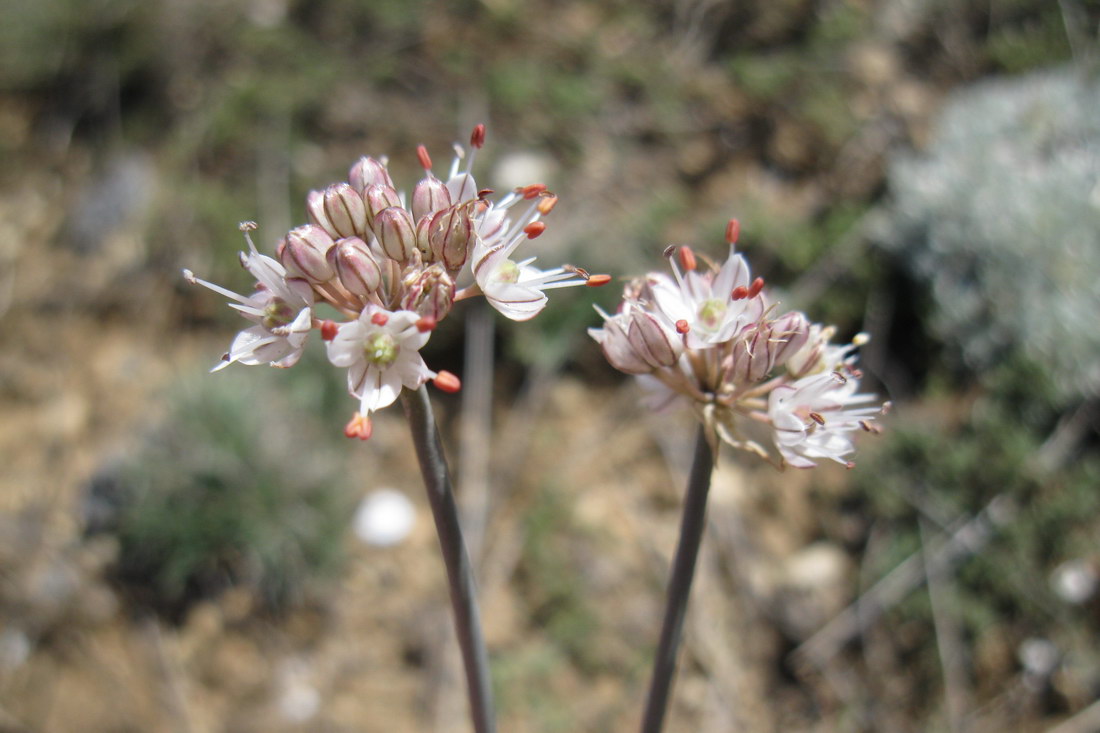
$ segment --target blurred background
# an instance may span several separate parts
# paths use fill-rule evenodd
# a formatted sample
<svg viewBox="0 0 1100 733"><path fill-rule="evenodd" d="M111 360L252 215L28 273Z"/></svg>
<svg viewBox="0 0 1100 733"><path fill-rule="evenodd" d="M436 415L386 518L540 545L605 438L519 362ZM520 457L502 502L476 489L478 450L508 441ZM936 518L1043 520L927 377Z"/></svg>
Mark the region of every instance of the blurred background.
<svg viewBox="0 0 1100 733"><path fill-rule="evenodd" d="M561 0L557 2L398 0L1 0L0 5L0 703L4 733L468 731L442 567L401 410L380 413L371 442L349 444L341 430L355 404L316 344L292 371L240 367L208 375L241 323L217 295L182 282L181 267L239 291L252 285L236 263L239 220L256 219L262 249L304 219L304 193L341 179L359 154L388 155L399 187L412 188L419 142L442 164L478 121L490 130L477 180L496 189L543 180L562 198L538 247L544 267L567 260L620 278L663 267L659 252L671 242L721 257L726 219L742 220L741 249L787 304L838 326L841 338L871 332L861 357L870 387L895 403L884 433L861 441L856 468L777 472L748 455L721 456L668 731L1100 731L1100 455L1096 452L1100 370L1100 90L1095 0ZM465 303L432 335L427 362L463 376L462 395L434 395L476 558L502 731L632 731L640 717L693 434L690 415L644 413L632 384L610 369L583 329L599 322L591 303L614 307L617 285L557 291L537 321L517 325Z"/></svg>

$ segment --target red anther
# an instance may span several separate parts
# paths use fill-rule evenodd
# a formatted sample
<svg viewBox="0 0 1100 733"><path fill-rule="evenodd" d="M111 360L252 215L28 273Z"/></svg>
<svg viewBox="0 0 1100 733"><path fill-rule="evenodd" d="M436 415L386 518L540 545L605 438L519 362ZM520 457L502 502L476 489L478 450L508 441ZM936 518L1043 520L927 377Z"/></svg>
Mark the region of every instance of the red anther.
<svg viewBox="0 0 1100 733"><path fill-rule="evenodd" d="M346 425L344 429L345 436L349 438L357 438L363 441L367 440L371 437L373 430L373 426L371 421L369 415L364 416L357 411Z"/></svg>
<svg viewBox="0 0 1100 733"><path fill-rule="evenodd" d="M538 183L536 184L532 184L522 187L516 190L521 194L523 198L528 200L533 199L546 192L548 188L546 184Z"/></svg>
<svg viewBox="0 0 1100 733"><path fill-rule="evenodd" d="M322 320L320 328L321 336L324 341L332 341L337 334L338 328L336 323L331 320Z"/></svg>
<svg viewBox="0 0 1100 733"><path fill-rule="evenodd" d="M608 274L598 274L594 275L590 275L585 284L590 287L597 287L605 285L612 281L612 277Z"/></svg>
<svg viewBox="0 0 1100 733"><path fill-rule="evenodd" d="M540 221L536 221L527 225L523 230L529 239L533 239L538 237L545 231L546 227L545 223Z"/></svg>
<svg viewBox="0 0 1100 733"><path fill-rule="evenodd" d="M486 129L484 124L477 124L473 130L470 139L470 143L472 147L479 149L484 146L486 135Z"/></svg>
<svg viewBox="0 0 1100 733"><path fill-rule="evenodd" d="M371 322L375 325L380 326L384 326L388 323L389 315L383 312L379 311L374 313L371 317Z"/></svg>
<svg viewBox="0 0 1100 733"><path fill-rule="evenodd" d="M748 290L748 298L756 297L760 293L764 286L764 279L758 276L751 284Z"/></svg>
<svg viewBox="0 0 1100 733"><path fill-rule="evenodd" d="M461 381L457 376L450 372L441 369L433 380L434 385L442 391L449 393L455 393L461 390Z"/></svg>
<svg viewBox="0 0 1100 733"><path fill-rule="evenodd" d="M557 204L558 198L554 195L550 194L542 198L542 199L537 205L537 211L544 216L550 213Z"/></svg>
<svg viewBox="0 0 1100 733"><path fill-rule="evenodd" d="M418 331L422 333L433 331L436 327L437 323L436 319L429 316L423 316L416 321L415 325Z"/></svg>
<svg viewBox="0 0 1100 733"><path fill-rule="evenodd" d="M425 146L420 144L417 148L417 155L420 165L425 171L429 171L432 167L431 159Z"/></svg>
<svg viewBox="0 0 1100 733"><path fill-rule="evenodd" d="M696 259L692 250L687 246L681 246L678 251L679 258L681 266L685 271L694 271L697 267Z"/></svg>
<svg viewBox="0 0 1100 733"><path fill-rule="evenodd" d="M680 334L687 334L690 330L690 325L686 320L682 319L675 322L676 331Z"/></svg>
<svg viewBox="0 0 1100 733"><path fill-rule="evenodd" d="M729 220L726 228L725 235L726 242L729 244L735 244L739 238L740 228L740 222L734 218Z"/></svg>
<svg viewBox="0 0 1100 733"><path fill-rule="evenodd" d="M809 415L810 418L819 425L825 426L825 420L823 416L819 413L815 412L810 412Z"/></svg>
<svg viewBox="0 0 1100 733"><path fill-rule="evenodd" d="M738 300L746 298L749 296L749 291L746 287L742 286L738 286L732 290L731 295L731 300Z"/></svg>

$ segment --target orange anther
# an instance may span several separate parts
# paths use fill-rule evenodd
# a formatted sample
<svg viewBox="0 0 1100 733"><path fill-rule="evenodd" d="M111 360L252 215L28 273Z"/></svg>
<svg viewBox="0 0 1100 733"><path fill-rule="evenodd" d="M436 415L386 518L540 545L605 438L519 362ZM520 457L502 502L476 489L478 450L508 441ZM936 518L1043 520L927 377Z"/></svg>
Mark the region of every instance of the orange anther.
<svg viewBox="0 0 1100 733"><path fill-rule="evenodd" d="M546 224L540 221L535 221L524 227L524 231L529 239L533 239L538 237L546 230Z"/></svg>
<svg viewBox="0 0 1100 733"><path fill-rule="evenodd" d="M433 331L436 327L437 323L436 319L430 316L423 316L416 321L415 325L418 331L422 333Z"/></svg>
<svg viewBox="0 0 1100 733"><path fill-rule="evenodd" d="M389 315L383 312L379 311L372 314L371 319L370 319L373 324L379 326L384 326L388 323Z"/></svg>
<svg viewBox="0 0 1100 733"><path fill-rule="evenodd" d="M472 147L479 149L484 145L486 136L486 129L484 124L479 124L474 127L471 135L470 142Z"/></svg>
<svg viewBox="0 0 1100 733"><path fill-rule="evenodd" d="M678 251L679 258L681 266L685 271L694 271L697 267L696 259L692 250L686 246L681 246Z"/></svg>
<svg viewBox="0 0 1100 733"><path fill-rule="evenodd" d="M746 287L742 286L737 286L732 290L731 295L731 299L736 300L744 299L749 296L749 291Z"/></svg>
<svg viewBox="0 0 1100 733"><path fill-rule="evenodd" d="M525 186L516 190L521 194L523 198L528 200L533 199L546 192L548 188L545 184L537 183Z"/></svg>
<svg viewBox="0 0 1100 733"><path fill-rule="evenodd" d="M682 319L675 322L676 331L681 334L687 334L690 330L690 325L686 320Z"/></svg>
<svg viewBox="0 0 1100 733"><path fill-rule="evenodd" d="M725 235L726 242L730 244L735 244L739 238L740 228L740 224L738 220L734 218L729 220L726 228Z"/></svg>
<svg viewBox="0 0 1100 733"><path fill-rule="evenodd" d="M368 440L371 436L373 431L373 426L371 421L369 415L364 416L357 411L346 425L344 429L345 436L349 438L357 438L364 441Z"/></svg>
<svg viewBox="0 0 1100 733"><path fill-rule="evenodd" d="M442 391L449 393L457 393L461 388L461 381L457 376L450 372L441 370L433 380L434 385Z"/></svg>
<svg viewBox="0 0 1100 733"><path fill-rule="evenodd" d="M764 279L758 276L751 284L748 290L748 298L756 297L760 293L764 286Z"/></svg>
<svg viewBox="0 0 1100 733"><path fill-rule="evenodd" d="M418 160L422 168L427 171L432 168L432 164L431 159L425 146L423 145L418 145L417 150L417 154Z"/></svg>
<svg viewBox="0 0 1100 733"><path fill-rule="evenodd" d="M591 275L586 281L586 285L590 287L597 287L605 285L610 282L611 282L612 278L609 274L597 274L595 275Z"/></svg>
<svg viewBox="0 0 1100 733"><path fill-rule="evenodd" d="M555 195L547 195L539 201L536 208L539 213L544 216L550 213L557 203L558 199Z"/></svg>
<svg viewBox="0 0 1100 733"><path fill-rule="evenodd" d="M321 336L324 341L332 341L337 334L338 328L337 324L331 320L323 320L320 326Z"/></svg>

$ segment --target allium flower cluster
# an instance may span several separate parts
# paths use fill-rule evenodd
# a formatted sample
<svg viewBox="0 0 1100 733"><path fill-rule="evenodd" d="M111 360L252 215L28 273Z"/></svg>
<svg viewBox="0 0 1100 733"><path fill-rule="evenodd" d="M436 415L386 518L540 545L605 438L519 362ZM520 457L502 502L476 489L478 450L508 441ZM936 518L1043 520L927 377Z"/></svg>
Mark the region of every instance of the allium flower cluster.
<svg viewBox="0 0 1100 733"><path fill-rule="evenodd" d="M779 466L814 467L817 459L830 459L851 468L852 438L857 431L879 432L874 416L889 406L876 404L874 395L859 392L860 371L856 368L854 350L868 338L861 334L849 345L831 344L835 329L811 323L801 311L779 312L759 277L752 279L746 260L734 251L740 225L732 219L725 233L730 253L722 264L702 262L689 247L669 247L666 252L673 274L652 273L627 283L619 310L612 316L597 308L604 320L603 328L588 329L614 368L637 377L650 394L652 407L662 407L680 396L688 398L700 414L712 443L719 438L736 447L754 452ZM778 458L746 434L747 424L764 424L770 432Z"/></svg>
<svg viewBox="0 0 1100 733"><path fill-rule="evenodd" d="M562 287L605 284L610 278L567 265L544 271L533 266L534 258L516 259L517 248L545 231L544 219L558 200L542 183L522 187L493 202L490 189L479 189L471 172L476 152L485 142L485 127L479 124L472 133L470 155L459 146L445 181L435 176L427 150L421 145L416 152L425 174L408 197L394 186L385 158L363 157L351 167L348 179L307 195L306 207L310 222L289 231L277 246L274 258L258 252L248 233L257 227L249 221L241 225L249 250L241 254L241 264L257 281L252 295L238 294L184 272L185 278L230 298L230 305L253 323L239 333L215 371L233 363L290 367L299 360L310 332L319 330L333 365L348 369L348 389L359 401L359 409L344 431L351 437L368 438L371 432L370 413L394 403L403 388L415 389L431 379L441 390L456 391L460 384L453 374L430 370L419 353L439 321L445 319L456 301L481 294L506 317L522 322L536 316L547 303L546 290ZM314 304L326 302L349 319L341 323L317 318Z"/></svg>

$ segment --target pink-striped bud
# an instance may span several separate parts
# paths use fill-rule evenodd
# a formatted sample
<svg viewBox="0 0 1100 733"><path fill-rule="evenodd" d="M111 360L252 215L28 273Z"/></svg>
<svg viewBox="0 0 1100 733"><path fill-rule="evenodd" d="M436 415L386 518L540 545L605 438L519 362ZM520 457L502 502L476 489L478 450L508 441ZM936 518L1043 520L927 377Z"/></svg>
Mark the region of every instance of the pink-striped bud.
<svg viewBox="0 0 1100 733"><path fill-rule="evenodd" d="M363 197L368 225L373 231L375 219L380 211L386 208L401 206L401 199L396 190L391 186L383 184L371 184L364 190Z"/></svg>
<svg viewBox="0 0 1100 733"><path fill-rule="evenodd" d="M771 326L773 334L772 338L776 345L775 366L782 366L794 355L800 351L808 342L810 334L810 323L803 313L796 311L791 311L772 322Z"/></svg>
<svg viewBox="0 0 1100 733"><path fill-rule="evenodd" d="M416 247L416 231L411 214L404 208L397 206L382 209L374 219L374 232L386 256L402 264L408 261Z"/></svg>
<svg viewBox="0 0 1100 733"><path fill-rule="evenodd" d="M372 157L363 156L351 168L349 172L349 182L356 191L363 193L368 186L375 185L384 185L393 188L392 180L385 165Z"/></svg>
<svg viewBox="0 0 1100 733"><path fill-rule="evenodd" d="M672 366L678 361L683 350L682 341L669 332L653 315L640 310L633 310L626 333L630 345L641 359L652 368Z"/></svg>
<svg viewBox="0 0 1100 733"><path fill-rule="evenodd" d="M437 322L443 319L449 312L453 304L456 290L453 280L441 265L436 264L419 271L415 271L404 281L405 293L400 306L405 310L413 311L424 317L432 319Z"/></svg>
<svg viewBox="0 0 1100 733"><path fill-rule="evenodd" d="M451 206L436 213L431 219L430 226L427 232L429 247L434 260L443 262L448 271L455 272L462 268L468 256L473 233L473 226L470 216L471 207L466 205Z"/></svg>
<svg viewBox="0 0 1100 733"><path fill-rule="evenodd" d="M599 344L608 362L615 368L627 374L638 375L651 373L655 367L644 359L642 355L635 349L622 326L627 317L621 314L606 320L603 329L589 329L589 333Z"/></svg>
<svg viewBox="0 0 1100 733"><path fill-rule="evenodd" d="M320 226L304 225L291 230L277 248L279 258L290 277L301 277L314 284L326 282L334 276L334 272L326 257L333 244L333 240Z"/></svg>
<svg viewBox="0 0 1100 733"><path fill-rule="evenodd" d="M412 200L412 212L414 219L418 220L424 216L432 214L451 205L451 199L446 185L433 176L429 175L417 183L413 191Z"/></svg>
<svg viewBox="0 0 1100 733"><path fill-rule="evenodd" d="M729 379L738 384L749 384L761 381L767 377L775 367L783 363L805 345L808 337L809 325L805 317L799 312L790 312L778 319L768 322L757 322L745 327L733 342L729 364Z"/></svg>
<svg viewBox="0 0 1100 733"><path fill-rule="evenodd" d="M330 185L322 191L312 191L307 197L307 211L313 222L324 229L334 238L364 235L368 232L365 206L362 196L350 184L342 182Z"/></svg>
<svg viewBox="0 0 1100 733"><path fill-rule="evenodd" d="M346 290L361 297L365 297L376 291L381 283L381 269L375 257L370 251L369 246L357 236L338 240L328 254L330 261L340 282Z"/></svg>

